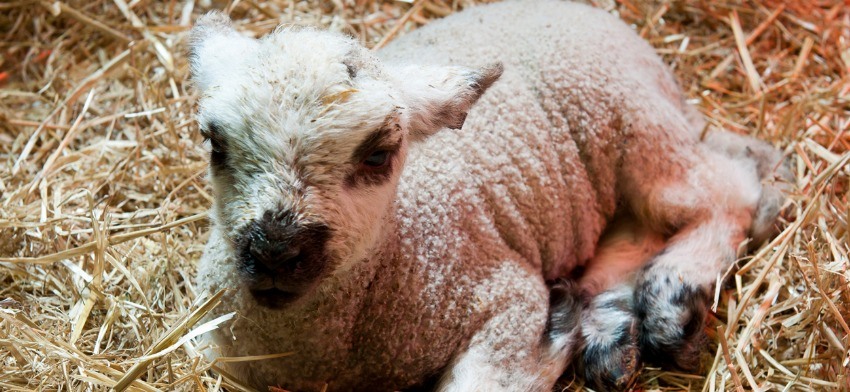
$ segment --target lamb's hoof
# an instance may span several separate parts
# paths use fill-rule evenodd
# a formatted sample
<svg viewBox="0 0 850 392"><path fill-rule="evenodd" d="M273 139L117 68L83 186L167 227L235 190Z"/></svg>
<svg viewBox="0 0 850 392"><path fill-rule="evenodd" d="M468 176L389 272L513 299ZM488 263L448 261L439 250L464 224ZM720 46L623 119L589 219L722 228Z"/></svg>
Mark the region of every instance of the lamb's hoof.
<svg viewBox="0 0 850 392"><path fill-rule="evenodd" d="M625 341L619 341L615 344L606 346L596 345L588 345L582 355L582 363L585 380L594 390L603 391L626 390L631 383L640 365L640 353L636 342L632 334L624 334Z"/></svg>
<svg viewBox="0 0 850 392"><path fill-rule="evenodd" d="M594 297L582 318L582 334L584 346L580 364L587 382L597 391L626 390L640 366L640 352L638 347L636 321L633 311L633 293L629 286L606 292Z"/></svg>
<svg viewBox="0 0 850 392"><path fill-rule="evenodd" d="M699 287L671 278L672 273L668 271L657 271L659 268L650 268L641 280L635 293L635 309L638 320L638 340L642 357L647 361L668 367L673 367L684 370L696 370L700 363L700 355L707 341L704 329L705 319L708 307L708 297L705 291Z"/></svg>

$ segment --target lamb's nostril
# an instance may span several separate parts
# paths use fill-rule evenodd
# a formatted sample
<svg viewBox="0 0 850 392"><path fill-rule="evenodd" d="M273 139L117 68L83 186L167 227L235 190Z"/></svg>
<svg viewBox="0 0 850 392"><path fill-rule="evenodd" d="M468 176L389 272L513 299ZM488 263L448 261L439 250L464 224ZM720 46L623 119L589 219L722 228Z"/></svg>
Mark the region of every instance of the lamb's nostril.
<svg viewBox="0 0 850 392"><path fill-rule="evenodd" d="M288 264L299 256L301 252L299 247L291 244L268 241L265 237L260 238L255 238L251 241L248 251L257 263L272 271L276 270Z"/></svg>
<svg viewBox="0 0 850 392"><path fill-rule="evenodd" d="M252 295L260 305L278 309L292 302L316 285L327 269L325 255L325 246L331 230L325 225L316 223L299 223L285 215L282 219L269 213L246 229L236 245L240 251L239 266Z"/></svg>

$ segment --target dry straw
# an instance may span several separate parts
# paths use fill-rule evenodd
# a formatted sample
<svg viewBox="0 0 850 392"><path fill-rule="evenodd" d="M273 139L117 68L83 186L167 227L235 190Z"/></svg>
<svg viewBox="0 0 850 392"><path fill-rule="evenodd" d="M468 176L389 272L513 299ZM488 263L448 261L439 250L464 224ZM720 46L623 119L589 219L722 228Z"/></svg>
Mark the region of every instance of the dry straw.
<svg viewBox="0 0 850 392"><path fill-rule="evenodd" d="M227 9L241 31L260 37L281 23L311 24L348 32L372 48L468 5L466 1L437 0L372 2L363 0L307 1L154 1L139 0L53 1L14 0L0 3L0 390L104 390L117 385L136 391L241 389L237 381L200 357L192 337L224 320L193 325L219 298L199 299L191 280L206 237L206 211L212 198L205 178L206 158L192 113L197 94L187 85L186 32L197 15L213 7ZM850 7L841 1L678 1L608 0L597 4L629 22L674 68L690 98L714 124L735 132L755 135L785 150L797 176L776 238L740 260L716 293L715 313L706 326L714 341L699 372L687 374L646 367L635 381L636 388L675 390L849 390L850 292L848 207L850 146ZM581 390L581 381L567 373L559 388ZM220 361L264 360L257 358L225 358Z"/></svg>

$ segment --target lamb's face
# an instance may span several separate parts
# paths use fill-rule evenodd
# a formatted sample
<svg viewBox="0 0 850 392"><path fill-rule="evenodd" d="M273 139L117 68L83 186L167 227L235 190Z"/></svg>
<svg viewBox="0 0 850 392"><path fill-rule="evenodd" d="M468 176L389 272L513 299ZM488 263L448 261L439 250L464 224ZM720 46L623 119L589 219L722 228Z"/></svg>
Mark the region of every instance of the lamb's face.
<svg viewBox="0 0 850 392"><path fill-rule="evenodd" d="M210 177L214 191L214 221L223 231L247 286L260 304L279 308L306 293L326 275L366 259L382 238L409 143L447 126L460 127L469 107L500 74L500 66L483 72L460 68L385 68L369 52L345 36L311 30L281 30L260 41L242 37L231 28L228 18L212 13L199 20L192 34L192 70L194 80L202 92L199 117L201 131L210 145ZM413 82L412 75L429 77Z"/></svg>

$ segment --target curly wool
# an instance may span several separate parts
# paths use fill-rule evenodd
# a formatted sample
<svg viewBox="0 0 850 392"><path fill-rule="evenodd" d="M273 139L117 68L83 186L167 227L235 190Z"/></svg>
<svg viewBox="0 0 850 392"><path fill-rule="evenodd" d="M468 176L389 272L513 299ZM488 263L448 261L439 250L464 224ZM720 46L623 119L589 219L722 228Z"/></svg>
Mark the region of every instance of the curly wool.
<svg viewBox="0 0 850 392"><path fill-rule="evenodd" d="M235 322L211 334L220 355L229 357L292 352L287 358L227 364L229 372L259 388L274 384L297 390L395 390L440 378L443 390L547 390L561 373L575 348L570 330L558 344L544 341L550 305L548 282L564 277L593 258L601 234L620 207L630 209L646 225L659 232L683 226L719 210L753 212L761 193L753 162L721 156L698 139L704 124L695 111L687 105L672 75L650 46L616 18L588 6L557 1L541 1L536 4L512 2L477 7L432 23L399 39L377 53L386 69L404 69L406 65L484 67L501 61L505 71L469 112L461 129L444 129L432 135L415 135L389 212L375 229L377 238L366 257L326 277L308 298L280 311L259 307L242 284L225 224L214 222L197 281L204 291L232 288L224 304L212 316L237 310ZM288 33L291 40L312 39L336 47L349 39L306 30ZM417 85L416 67L394 75L377 67L373 74L399 85ZM217 108L238 118L246 102L219 104Z"/></svg>

